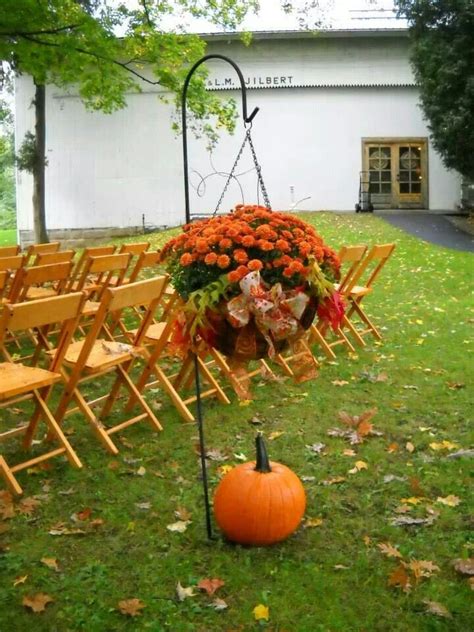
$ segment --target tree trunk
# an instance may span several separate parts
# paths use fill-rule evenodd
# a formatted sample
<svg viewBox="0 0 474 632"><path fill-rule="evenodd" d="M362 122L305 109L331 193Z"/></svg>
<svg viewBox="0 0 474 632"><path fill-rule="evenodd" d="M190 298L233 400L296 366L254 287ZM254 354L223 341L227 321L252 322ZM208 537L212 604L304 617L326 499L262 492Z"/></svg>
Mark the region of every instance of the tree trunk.
<svg viewBox="0 0 474 632"><path fill-rule="evenodd" d="M45 243L49 242L46 226L45 199L45 164L46 166L45 147L46 111L45 104L45 86L41 85L35 84L35 128L36 150L36 157L33 168L33 213L34 237L36 243Z"/></svg>

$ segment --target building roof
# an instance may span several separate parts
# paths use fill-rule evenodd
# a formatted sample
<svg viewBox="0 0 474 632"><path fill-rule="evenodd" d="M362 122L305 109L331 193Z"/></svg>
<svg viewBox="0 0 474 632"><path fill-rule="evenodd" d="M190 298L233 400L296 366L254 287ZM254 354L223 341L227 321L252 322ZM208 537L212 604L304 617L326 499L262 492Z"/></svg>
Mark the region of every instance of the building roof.
<svg viewBox="0 0 474 632"><path fill-rule="evenodd" d="M260 31L252 31L251 35L255 40L272 39L299 39L322 38L332 39L343 38L393 38L408 37L409 32L407 28L375 28L373 29L338 29L316 30L282 30ZM242 38L244 32L211 32L200 34L203 39L216 41L227 40L237 40Z"/></svg>

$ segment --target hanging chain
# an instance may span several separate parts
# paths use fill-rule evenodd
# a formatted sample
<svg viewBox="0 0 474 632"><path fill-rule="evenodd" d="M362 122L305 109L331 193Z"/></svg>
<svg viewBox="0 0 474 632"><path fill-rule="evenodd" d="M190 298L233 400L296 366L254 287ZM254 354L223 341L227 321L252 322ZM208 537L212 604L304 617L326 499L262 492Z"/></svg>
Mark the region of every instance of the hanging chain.
<svg viewBox="0 0 474 632"><path fill-rule="evenodd" d="M248 128L246 136L248 140L251 150L254 163L257 173L258 179L262 193L264 201L266 207L271 210L271 206L266 188L263 179L260 165L257 158L255 150L250 133L250 127Z"/></svg>
<svg viewBox="0 0 474 632"><path fill-rule="evenodd" d="M217 213L230 183L234 177L234 173L244 150L245 146L248 142L250 147L254 164L257 174L258 181L263 195L265 206L271 210L271 207L268 195L263 179L260 165L257 158L251 135L251 123L246 132L245 137L228 177L221 195L217 203L213 216L214 217Z"/></svg>

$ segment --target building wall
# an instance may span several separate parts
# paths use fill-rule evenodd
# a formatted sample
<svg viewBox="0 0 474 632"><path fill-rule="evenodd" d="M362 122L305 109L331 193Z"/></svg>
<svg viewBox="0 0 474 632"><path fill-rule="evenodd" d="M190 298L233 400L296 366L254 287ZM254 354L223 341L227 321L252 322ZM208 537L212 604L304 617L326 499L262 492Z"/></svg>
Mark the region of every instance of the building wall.
<svg viewBox="0 0 474 632"><path fill-rule="evenodd" d="M417 91L408 64L406 38L355 38L341 39L256 40L248 49L236 40L213 41L208 52L228 55L238 63L248 84L248 110L260 107L251 132L272 206L276 209L351 211L357 201L359 173L362 168L362 137L428 137L428 132L417 103ZM184 218L183 174L181 140L170 128L176 117L173 105L160 102L158 91L144 85L144 93L127 96L127 108L110 115L87 112L77 96L49 87L47 91L47 140L46 204L48 229L64 230L141 228L143 222L156 226L180 224ZM222 131L219 143L210 155L205 140L188 135L192 214L213 212L245 134L240 118L234 136ZM429 170L429 209L452 210L459 201L460 187L458 174L447 171L431 145L428 150ZM257 196L256 175L247 147L237 168L238 177L230 182L221 209L229 209L237 203L263 201ZM207 85L223 98L235 97L240 114L240 93L235 88L237 78L234 70L222 61L213 61ZM32 83L26 76L17 80L17 142L21 142L26 130L33 128ZM31 176L18 174L18 223L20 231L32 230Z"/></svg>

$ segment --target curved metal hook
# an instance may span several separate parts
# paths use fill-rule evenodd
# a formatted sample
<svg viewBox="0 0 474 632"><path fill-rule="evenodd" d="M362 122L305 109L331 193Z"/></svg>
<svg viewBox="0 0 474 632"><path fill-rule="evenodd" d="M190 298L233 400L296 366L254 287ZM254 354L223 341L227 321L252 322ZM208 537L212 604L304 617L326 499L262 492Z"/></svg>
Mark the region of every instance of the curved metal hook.
<svg viewBox="0 0 474 632"><path fill-rule="evenodd" d="M260 109L256 106L248 116L247 109L246 88L243 75L237 64L232 60L224 55L216 54L210 54L203 57L194 64L186 77L183 88L182 97L182 126L183 148L184 181L185 201L185 213L186 223L190 222L189 184L188 163L187 138L187 122L186 117L187 113L186 108L187 92L190 81L194 73L199 66L210 59L220 59L229 63L235 70L240 80L242 97L242 117L245 125L251 123Z"/></svg>

